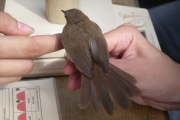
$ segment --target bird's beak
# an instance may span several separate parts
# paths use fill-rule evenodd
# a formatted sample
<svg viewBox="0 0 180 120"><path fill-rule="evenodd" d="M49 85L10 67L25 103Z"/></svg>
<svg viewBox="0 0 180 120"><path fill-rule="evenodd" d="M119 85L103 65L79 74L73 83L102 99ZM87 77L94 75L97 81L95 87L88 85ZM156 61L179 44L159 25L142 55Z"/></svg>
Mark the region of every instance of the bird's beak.
<svg viewBox="0 0 180 120"><path fill-rule="evenodd" d="M62 10L61 11L65 14L66 11Z"/></svg>

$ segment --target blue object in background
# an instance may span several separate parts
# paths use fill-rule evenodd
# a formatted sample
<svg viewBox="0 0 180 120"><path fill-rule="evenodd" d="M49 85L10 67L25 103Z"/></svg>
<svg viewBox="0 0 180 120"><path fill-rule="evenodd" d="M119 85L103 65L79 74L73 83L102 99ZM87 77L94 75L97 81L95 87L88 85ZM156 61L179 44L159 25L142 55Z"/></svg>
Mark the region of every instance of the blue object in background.
<svg viewBox="0 0 180 120"><path fill-rule="evenodd" d="M156 32L158 38L162 51L163 52L169 56L169 57L175 61L175 62L180 63L180 0L174 2L166 4L150 9L149 10L150 15ZM171 120L180 120L180 110L171 110L173 111L168 111L170 119ZM180 92L179 90L178 92Z"/></svg>
<svg viewBox="0 0 180 120"><path fill-rule="evenodd" d="M149 10L150 15L156 32L158 38L162 51L170 57L176 62L180 63L180 2L179 0L168 4L166 4L150 9Z"/></svg>

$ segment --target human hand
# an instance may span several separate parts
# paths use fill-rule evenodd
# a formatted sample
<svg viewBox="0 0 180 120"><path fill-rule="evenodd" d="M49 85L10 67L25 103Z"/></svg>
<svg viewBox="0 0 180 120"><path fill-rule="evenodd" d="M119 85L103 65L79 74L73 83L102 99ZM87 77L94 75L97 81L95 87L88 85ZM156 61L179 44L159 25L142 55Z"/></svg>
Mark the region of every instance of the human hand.
<svg viewBox="0 0 180 120"><path fill-rule="evenodd" d="M21 79L22 75L29 73L33 68L34 63L32 58L35 58L47 53L56 51L57 50L62 49L63 47L60 41L60 34L58 35L48 35L29 37L29 36L33 31L34 30L30 27L24 24L17 21L8 14L3 12L0 12L0 33L2 33L5 35L0 35L0 84L4 84L17 81Z"/></svg>
<svg viewBox="0 0 180 120"><path fill-rule="evenodd" d="M133 25L129 24L125 24L109 32L104 35L107 41L108 46L108 50L110 54L110 62L131 75L135 77L137 81L136 86L141 90L142 94L140 96L129 98L133 101L139 104L153 107L162 110L169 110L180 109L180 93L179 95L180 87L180 65L171 60L168 56L163 53L150 44ZM68 86L70 90L77 90L80 86L80 80L81 74L76 68L74 64L67 59L67 63L64 68L64 73L71 76L70 78Z"/></svg>

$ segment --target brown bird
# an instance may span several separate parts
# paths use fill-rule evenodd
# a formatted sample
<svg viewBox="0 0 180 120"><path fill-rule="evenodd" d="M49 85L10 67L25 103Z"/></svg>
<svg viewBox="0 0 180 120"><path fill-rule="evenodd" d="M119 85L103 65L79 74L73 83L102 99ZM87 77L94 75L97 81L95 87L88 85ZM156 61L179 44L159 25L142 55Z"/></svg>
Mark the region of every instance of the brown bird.
<svg viewBox="0 0 180 120"><path fill-rule="evenodd" d="M131 102L128 97L136 96L141 93L139 89L134 85L136 82L135 78L110 63L109 62L109 55L106 41L99 26L88 18L83 12L77 9L72 9L65 11L61 10L65 15L67 23L64 28L62 34L61 41L66 51L68 57L77 67L82 73L81 80L79 107L83 109L87 107L87 106L90 101L94 111L98 113L101 109L102 104L106 111L109 115L112 115L114 111L114 105L110 97L109 91L111 93L115 100L123 109L127 109L131 106Z"/></svg>

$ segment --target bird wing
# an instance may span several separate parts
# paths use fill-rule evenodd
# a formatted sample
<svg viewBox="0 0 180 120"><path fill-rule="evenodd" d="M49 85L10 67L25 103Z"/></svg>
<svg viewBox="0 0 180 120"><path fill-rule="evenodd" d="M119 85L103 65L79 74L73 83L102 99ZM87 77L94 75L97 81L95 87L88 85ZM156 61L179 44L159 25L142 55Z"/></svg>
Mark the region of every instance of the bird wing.
<svg viewBox="0 0 180 120"><path fill-rule="evenodd" d="M99 27L95 22L94 25L93 29L97 29L94 31L98 31L96 33L97 35L93 38L95 39L91 39L89 42L90 49L92 54L93 58L96 62L103 70L104 72L108 72L109 66L109 55L107 47L107 44L105 39L100 28Z"/></svg>
<svg viewBox="0 0 180 120"><path fill-rule="evenodd" d="M67 53L68 58L78 67L78 69L88 77L91 78L93 78L93 63L92 56L89 49L88 42L89 37L88 34L81 34L85 31L79 27L78 26L74 27L71 26L70 28L64 28L63 33L61 39L62 39L62 43Z"/></svg>

